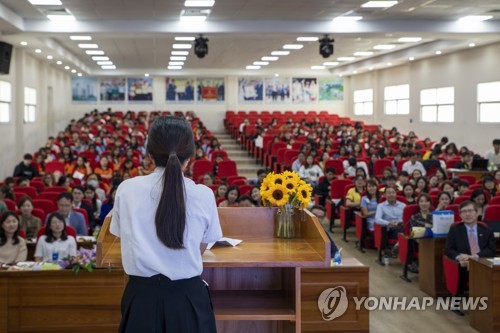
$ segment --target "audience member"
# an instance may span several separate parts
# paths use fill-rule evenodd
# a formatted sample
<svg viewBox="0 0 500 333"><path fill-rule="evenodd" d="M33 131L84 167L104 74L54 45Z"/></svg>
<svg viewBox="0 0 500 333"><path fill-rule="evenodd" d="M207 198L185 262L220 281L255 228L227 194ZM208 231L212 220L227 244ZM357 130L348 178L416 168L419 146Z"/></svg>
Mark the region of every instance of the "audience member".
<svg viewBox="0 0 500 333"><path fill-rule="evenodd" d="M313 188L317 188L319 178L323 176L323 172L320 167L316 164L315 165L314 159L312 155L308 155L304 164L300 168L299 172L299 176L305 181L311 184Z"/></svg>
<svg viewBox="0 0 500 333"><path fill-rule="evenodd" d="M230 186L227 191L225 195L226 200L222 201L219 205L219 207L238 207L238 199L240 195L239 187L237 186Z"/></svg>
<svg viewBox="0 0 500 333"><path fill-rule="evenodd" d="M247 195L241 195L238 199L238 206L241 207L255 207L255 206L251 197Z"/></svg>
<svg viewBox="0 0 500 333"><path fill-rule="evenodd" d="M403 186L403 195L407 202L407 204L414 204L416 203L415 196L415 189L413 185L409 183L408 183Z"/></svg>
<svg viewBox="0 0 500 333"><path fill-rule="evenodd" d="M447 206L449 206L452 202L452 198L449 192L440 192L438 195L438 203L435 210L437 211L446 210Z"/></svg>
<svg viewBox="0 0 500 333"><path fill-rule="evenodd" d="M25 233L25 237L29 239L33 239L37 237L37 233L42 226L42 222L40 218L37 217L32 214L34 207L31 197L25 195L19 202L19 208L21 213L19 216L20 227Z"/></svg>
<svg viewBox="0 0 500 333"><path fill-rule="evenodd" d="M410 158L410 160L404 163L402 167L402 171L405 171L409 173L407 174L413 174L414 170L418 170L420 171L422 176L425 176L426 172L426 170L422 164L418 159L419 154L414 152L409 152L408 155Z"/></svg>
<svg viewBox="0 0 500 333"><path fill-rule="evenodd" d="M397 233L402 230L402 218L403 210L406 205L404 203L397 201L397 191L395 187L389 186L385 189L384 195L386 200L378 205L375 217L375 222L378 224L383 225L388 227L388 231L389 237L394 239L397 238Z"/></svg>
<svg viewBox="0 0 500 333"><path fill-rule="evenodd" d="M367 181L366 186L366 194L362 197L360 205L361 212L363 216L367 219L367 228L370 232L374 230L375 216L377 210L378 202L380 199L380 193L378 189L378 184L372 179Z"/></svg>
<svg viewBox="0 0 500 333"><path fill-rule="evenodd" d="M27 248L25 240L21 237L19 235L21 229L19 221L15 213L11 211L3 213L0 220L0 263L5 264L14 264L18 262L25 261L27 258Z"/></svg>
<svg viewBox="0 0 500 333"><path fill-rule="evenodd" d="M292 171L299 173L301 167L305 160L305 153L301 151L300 153L299 151L297 158L292 164Z"/></svg>
<svg viewBox="0 0 500 333"><path fill-rule="evenodd" d="M66 228L66 224L64 216L57 212L49 215L47 225L45 231L45 235L43 235L38 239L34 256L36 262L45 261L58 261L68 256L76 256L76 240L71 236L67 235Z"/></svg>
<svg viewBox="0 0 500 333"><path fill-rule="evenodd" d="M483 220L484 214L484 212L487 206L487 199L483 189L475 189L472 193L470 199L470 200L476 204L477 210L477 217L480 221Z"/></svg>
<svg viewBox="0 0 500 333"><path fill-rule="evenodd" d="M492 143L493 147L493 149L487 152L484 159L488 159L489 166L490 165L494 165L498 168L500 169L500 139L494 139Z"/></svg>
<svg viewBox="0 0 500 333"><path fill-rule="evenodd" d="M252 200L253 205L257 207L262 207L262 201L259 187L256 186L252 188L250 192L250 196Z"/></svg>
<svg viewBox="0 0 500 333"><path fill-rule="evenodd" d="M63 192L58 195L57 200L58 212L63 218L66 224L73 227L76 231L78 236L87 236L87 229L84 216L80 213L72 210L73 198L72 194L68 192ZM47 221L49 220L47 217Z"/></svg>
<svg viewBox="0 0 500 333"><path fill-rule="evenodd" d="M118 184L113 186L110 190L109 196L107 201L103 203L100 214L99 219L99 221L104 222L105 217L112 211L114 204L115 197L117 188L118 188Z"/></svg>
<svg viewBox="0 0 500 333"><path fill-rule="evenodd" d="M13 177L25 177L31 180L34 177L38 177L39 175L37 168L33 165L33 156L30 154L25 154L23 157L23 161L18 164L15 168L14 170Z"/></svg>

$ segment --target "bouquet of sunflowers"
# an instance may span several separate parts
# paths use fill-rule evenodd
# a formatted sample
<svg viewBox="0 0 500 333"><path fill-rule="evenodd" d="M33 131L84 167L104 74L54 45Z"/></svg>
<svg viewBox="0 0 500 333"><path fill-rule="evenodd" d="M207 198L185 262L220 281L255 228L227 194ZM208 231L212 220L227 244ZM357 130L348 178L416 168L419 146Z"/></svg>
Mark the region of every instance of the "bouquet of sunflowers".
<svg viewBox="0 0 500 333"><path fill-rule="evenodd" d="M294 208L305 209L311 200L312 192L312 187L300 178L296 172L285 171L279 174L270 173L263 181L260 188L260 192L262 200L264 206L272 207L273 205L278 207L278 224L276 232L276 236L282 238L295 238L295 228L293 216L294 212Z"/></svg>

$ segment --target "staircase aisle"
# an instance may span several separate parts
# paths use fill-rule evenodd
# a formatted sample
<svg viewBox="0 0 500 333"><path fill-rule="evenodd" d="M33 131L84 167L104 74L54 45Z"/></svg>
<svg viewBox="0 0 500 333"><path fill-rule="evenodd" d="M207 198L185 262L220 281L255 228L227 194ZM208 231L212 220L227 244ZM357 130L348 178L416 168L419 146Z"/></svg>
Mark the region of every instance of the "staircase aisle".
<svg viewBox="0 0 500 333"><path fill-rule="evenodd" d="M248 152L241 148L240 144L233 138L228 134L224 132L213 132L212 134L217 138L221 145L223 150L227 152L228 156L231 160L235 161L237 165L238 175L244 176L248 179L255 178L257 177L257 170L263 167L255 163L255 158L248 156Z"/></svg>

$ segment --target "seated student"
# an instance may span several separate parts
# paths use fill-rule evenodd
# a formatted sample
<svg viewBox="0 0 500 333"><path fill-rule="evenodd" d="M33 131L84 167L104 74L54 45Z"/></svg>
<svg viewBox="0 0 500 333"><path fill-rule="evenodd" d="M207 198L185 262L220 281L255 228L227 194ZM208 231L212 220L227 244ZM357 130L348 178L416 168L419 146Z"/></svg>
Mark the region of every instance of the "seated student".
<svg viewBox="0 0 500 333"><path fill-rule="evenodd" d="M438 203L435 209L437 211L446 210L446 207L452 203L452 199L450 193L448 192L440 192L438 195Z"/></svg>
<svg viewBox="0 0 500 333"><path fill-rule="evenodd" d="M447 238L445 248L445 254L450 258L459 261L460 265L465 268L468 267L469 260L481 257L494 257L496 254L496 243L493 231L486 227L477 223L478 219L478 206L472 201L465 201L460 204L459 212L463 223L454 224L450 229ZM468 273L466 269L460 269L461 278L460 280L464 283L459 286L459 295L463 294L464 290L467 285Z"/></svg>
<svg viewBox="0 0 500 333"><path fill-rule="evenodd" d="M26 238L31 239L36 238L38 230L42 227L42 221L37 217L32 214L34 207L32 199L28 196L24 196L19 202L19 208L21 212L19 216L20 227L25 233Z"/></svg>
<svg viewBox="0 0 500 333"><path fill-rule="evenodd" d="M392 162L392 168L393 172L397 173L398 169L397 166L399 161L402 160L402 155L399 151L394 154L394 160Z"/></svg>
<svg viewBox="0 0 500 333"><path fill-rule="evenodd" d="M336 178L335 176L336 170L332 167L328 167L325 172L325 176L315 189L315 193L313 194L317 194L321 196L319 200L319 203L321 206L325 206L326 199L328 199L330 194L330 187L331 181L332 181Z"/></svg>
<svg viewBox="0 0 500 333"><path fill-rule="evenodd" d="M30 186L30 182L28 178L24 177L19 177L17 180L16 184L17 186L26 187Z"/></svg>
<svg viewBox="0 0 500 333"><path fill-rule="evenodd" d="M101 183L102 179L101 179L99 175L93 173L89 175L88 175L86 184L94 187L99 200L103 201L106 197L106 193L110 191L110 186L104 182ZM103 188L100 187L101 184Z"/></svg>
<svg viewBox="0 0 500 333"><path fill-rule="evenodd" d="M208 187L214 185L215 185L215 178L213 174L207 173L208 174L204 174L202 179L203 185L207 186Z"/></svg>
<svg viewBox="0 0 500 333"><path fill-rule="evenodd" d="M76 231L78 236L87 236L87 228L84 216L80 213L72 210L73 197L71 193L67 192L63 192L58 195L57 200L58 212L64 219L67 224L73 227ZM47 216L47 222L50 220Z"/></svg>
<svg viewBox="0 0 500 333"><path fill-rule="evenodd" d="M469 184L467 181L463 180L459 180L457 186L457 190L454 194L454 197L456 197L464 195L469 189Z"/></svg>
<svg viewBox="0 0 500 333"><path fill-rule="evenodd" d="M326 216L326 210L323 206L317 205L315 205L311 207L310 212L315 215L320 223L320 224L324 225L329 223ZM333 258L338 250L332 238L331 237L329 232L325 232L328 237L330 241L331 247L331 258Z"/></svg>
<svg viewBox="0 0 500 333"><path fill-rule="evenodd" d="M484 214L484 212L487 206L487 199L483 189L477 189L472 192L470 199L472 201L476 204L478 213L478 218L480 221L483 220Z"/></svg>
<svg viewBox="0 0 500 333"><path fill-rule="evenodd" d="M251 189L250 196L252 200L253 205L256 207L262 207L262 201L259 187L256 186Z"/></svg>
<svg viewBox="0 0 500 333"><path fill-rule="evenodd" d="M397 185L396 177L393 175L389 175L386 179L385 185L387 185L379 190L381 191L379 192L383 193L385 192L385 188L388 187L392 187L396 188L397 191L402 190L402 188L399 188Z"/></svg>
<svg viewBox="0 0 500 333"><path fill-rule="evenodd" d="M36 262L45 261L60 260L68 256L76 256L76 241L74 237L67 235L66 230L66 225L65 218L59 213L57 212L49 215L45 235L43 235L38 239L34 256ZM57 259L54 259L55 255L53 254L57 254Z"/></svg>
<svg viewBox="0 0 500 333"><path fill-rule="evenodd" d="M128 158L124 160L123 165L120 172L122 176L122 178L125 173L128 173L131 179L137 176L138 176L138 171L136 167L135 168L134 163L130 158L129 160Z"/></svg>
<svg viewBox="0 0 500 333"><path fill-rule="evenodd" d="M3 213L0 222L0 263L5 264L14 264L21 261L25 261L27 257L27 248L25 240L18 235L21 229L18 218L15 213L11 211L8 211Z"/></svg>
<svg viewBox="0 0 500 333"><path fill-rule="evenodd" d="M223 162L224 158L221 154L217 154L215 158L215 160L213 166L213 173L214 175L218 175L218 165L222 160Z"/></svg>
<svg viewBox="0 0 500 333"><path fill-rule="evenodd" d="M437 168L435 174L435 175L437 178L438 183L441 184L447 180L447 175L445 170L441 168Z"/></svg>
<svg viewBox="0 0 500 333"><path fill-rule="evenodd" d="M346 175L351 177L356 176L357 170L357 169L362 168L365 172L366 175L368 172L368 167L364 161L357 162L355 158L351 156L348 160L344 160L343 162L344 172Z"/></svg>
<svg viewBox="0 0 500 333"><path fill-rule="evenodd" d="M53 174L51 173L47 173L43 175L42 181L45 187L46 188L55 186L55 178Z"/></svg>
<svg viewBox="0 0 500 333"><path fill-rule="evenodd" d="M415 189L413 185L409 183L408 183L403 186L403 195L407 201L407 204L414 204L416 203L415 196Z"/></svg>
<svg viewBox="0 0 500 333"><path fill-rule="evenodd" d="M397 201L397 191L395 187L391 186L387 186L384 193L385 199L387 200L377 205L377 210L375 216L375 223L389 227L388 228L388 234L390 238L397 238L397 234L402 228L402 220L403 210L406 205L404 203Z"/></svg>
<svg viewBox="0 0 500 333"><path fill-rule="evenodd" d="M410 177L408 173L409 172L403 171L399 174L398 179L398 180L396 184L398 188L405 188L403 187L411 181L409 179Z"/></svg>
<svg viewBox="0 0 500 333"><path fill-rule="evenodd" d="M305 153L302 151L301 150L298 154L297 158L292 164L292 171L299 173L301 167L305 160Z"/></svg>
<svg viewBox="0 0 500 333"><path fill-rule="evenodd" d="M452 182L448 181L446 181L441 184L441 192L446 192L450 195L451 201L452 203L453 201L455 189Z"/></svg>
<svg viewBox="0 0 500 333"><path fill-rule="evenodd" d="M31 180L34 177L38 177L39 175L38 171L34 165L32 164L33 160L33 156L30 154L25 154L23 157L23 161L16 166L14 170L13 177L25 177Z"/></svg>
<svg viewBox="0 0 500 333"><path fill-rule="evenodd" d="M109 212L113 209L116 192L118 185L114 185L111 189L107 201L102 204L99 220L101 223L104 222L105 217L109 214Z"/></svg>
<svg viewBox="0 0 500 333"><path fill-rule="evenodd" d="M247 182L248 185L252 185L260 187L260 184L261 186L263 180L265 179L268 174L268 171L264 169L261 169L257 170L257 178L255 179L249 179Z"/></svg>
<svg viewBox="0 0 500 333"><path fill-rule="evenodd" d="M99 175L103 178L106 179L111 179L113 176L114 171L109 165L109 160L107 156L102 156L99 162L99 166L95 168L94 173Z"/></svg>
<svg viewBox="0 0 500 333"><path fill-rule="evenodd" d="M299 172L299 176L305 181L312 185L313 189L317 187L319 178L323 176L323 172L319 166L314 162L314 158L312 155L308 155L304 164L300 168Z"/></svg>
<svg viewBox="0 0 500 333"><path fill-rule="evenodd" d="M220 183L215 192L215 196L216 200L220 198L225 197L226 191L227 193L228 186L227 184L223 182L224 183Z"/></svg>
<svg viewBox="0 0 500 333"><path fill-rule="evenodd" d="M241 195L238 199L238 206L241 207L255 207L255 206L251 197L247 195Z"/></svg>
<svg viewBox="0 0 500 333"><path fill-rule="evenodd" d="M402 167L402 171L405 171L409 173L407 174L413 174L414 170L418 170L420 171L422 176L425 176L426 172L426 170L420 161L418 161L419 155L418 153L413 152L409 152L409 154L410 160L404 163Z"/></svg>
<svg viewBox="0 0 500 333"><path fill-rule="evenodd" d="M487 175L482 179L483 190L489 193L491 197L492 196L495 196L497 191L495 182L494 178L489 175Z"/></svg>
<svg viewBox="0 0 500 333"><path fill-rule="evenodd" d="M423 177L419 177L415 182L415 191L417 195L423 193L428 193L428 183L427 178Z"/></svg>
<svg viewBox="0 0 500 333"><path fill-rule="evenodd" d="M346 194L345 201L345 206L352 209L356 211L360 210L361 198L362 195L365 191L365 184L364 179L360 176L359 176L355 179L354 183L354 187L348 190Z"/></svg>
<svg viewBox="0 0 500 333"><path fill-rule="evenodd" d="M381 180L380 178L382 184L386 184L388 178L394 176L394 179L396 179L393 172L391 168L387 167L382 171L382 175Z"/></svg>
<svg viewBox="0 0 500 333"><path fill-rule="evenodd" d="M80 185L76 185L72 190L72 196L73 198L72 207L77 208L81 208L85 210L87 212L89 220L89 223L92 227L95 223L95 217L93 207L88 204L87 203L82 201L84 199L85 195L85 191L84 187Z"/></svg>
<svg viewBox="0 0 500 333"><path fill-rule="evenodd" d="M496 187L497 191L500 191L500 169L499 169L495 171L494 170L493 177L496 184Z"/></svg>
<svg viewBox="0 0 500 333"><path fill-rule="evenodd" d="M374 231L375 215L377 210L378 202L380 198L380 193L378 189L378 185L375 180L367 180L366 187L366 193L361 199L360 207L363 217L367 218L367 227L369 231Z"/></svg>
<svg viewBox="0 0 500 333"><path fill-rule="evenodd" d="M78 156L76 163L72 169L69 173L71 175L75 178L81 179L79 180L85 179L88 174L92 173L92 170L90 164L85 156Z"/></svg>
<svg viewBox="0 0 500 333"><path fill-rule="evenodd" d="M419 211L411 216L409 222L410 228L417 227L432 227L433 222L432 211L432 201L430 195L426 193L421 193L418 198L417 202L419 209Z"/></svg>
<svg viewBox="0 0 500 333"><path fill-rule="evenodd" d="M461 161L456 163L454 167L456 169L461 169L470 170L472 166L473 158L473 153L469 151L465 152L462 152L461 155Z"/></svg>
<svg viewBox="0 0 500 333"><path fill-rule="evenodd" d="M219 204L219 207L238 207L238 199L240 195L239 188L238 186L230 186L227 191L225 195L226 200L225 200Z"/></svg>

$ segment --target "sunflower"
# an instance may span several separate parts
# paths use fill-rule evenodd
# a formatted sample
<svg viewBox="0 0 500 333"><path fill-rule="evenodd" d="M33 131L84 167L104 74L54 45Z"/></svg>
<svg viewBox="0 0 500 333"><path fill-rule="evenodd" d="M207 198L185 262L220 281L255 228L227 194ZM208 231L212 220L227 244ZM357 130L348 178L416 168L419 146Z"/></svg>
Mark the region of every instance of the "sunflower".
<svg viewBox="0 0 500 333"><path fill-rule="evenodd" d="M268 175L262 182L260 188L260 192L262 197L264 192L268 191L273 184L273 177L271 177Z"/></svg>
<svg viewBox="0 0 500 333"><path fill-rule="evenodd" d="M272 183L278 185L284 185L286 178L281 174L276 174L272 176L274 177L273 178Z"/></svg>
<svg viewBox="0 0 500 333"><path fill-rule="evenodd" d="M298 183L292 178L287 178L285 181L284 185L290 193L295 192L298 186Z"/></svg>
<svg viewBox="0 0 500 333"><path fill-rule="evenodd" d="M281 174L287 179L292 179L296 182L297 182L301 179L300 178L296 172L286 171L285 171Z"/></svg>
<svg viewBox="0 0 500 333"><path fill-rule="evenodd" d="M310 201L311 201L312 193L312 189L311 185L307 184L305 185L300 185L297 189L297 193L296 198L301 204L302 208L305 208Z"/></svg>
<svg viewBox="0 0 500 333"><path fill-rule="evenodd" d="M275 184L275 185L271 187L269 191L267 193L266 200L273 204L277 206L282 206L286 204L288 202L289 198L288 191L286 187L282 185L278 184Z"/></svg>

